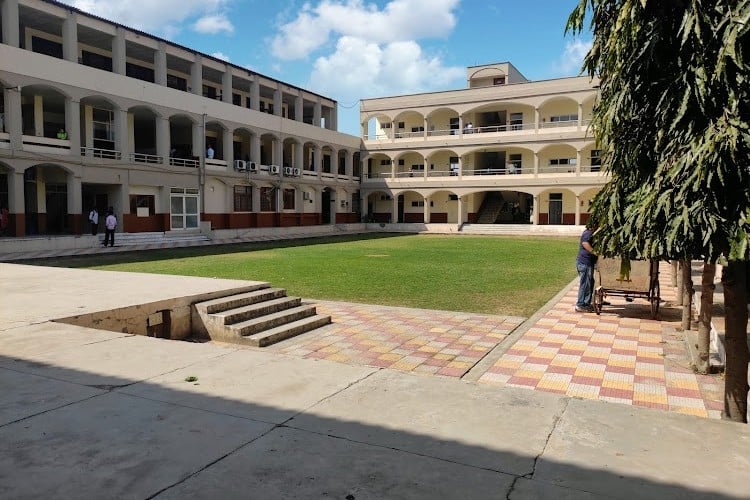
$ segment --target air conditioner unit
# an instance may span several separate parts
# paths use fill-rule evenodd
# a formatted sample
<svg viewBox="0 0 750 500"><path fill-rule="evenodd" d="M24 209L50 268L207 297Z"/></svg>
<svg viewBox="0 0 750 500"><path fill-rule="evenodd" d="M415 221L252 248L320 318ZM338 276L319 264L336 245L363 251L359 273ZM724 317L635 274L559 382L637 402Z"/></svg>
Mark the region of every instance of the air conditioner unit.
<svg viewBox="0 0 750 500"><path fill-rule="evenodd" d="M273 174L278 174L280 171L280 167L277 165L271 165L269 168L270 173Z"/></svg>
<svg viewBox="0 0 750 500"><path fill-rule="evenodd" d="M300 168L293 168L293 175L295 176L299 176L301 175L301 171Z"/></svg>
<svg viewBox="0 0 750 500"><path fill-rule="evenodd" d="M243 172L247 170L247 168L246 161L242 160L235 160L234 163L234 167L236 171Z"/></svg>
<svg viewBox="0 0 750 500"><path fill-rule="evenodd" d="M247 162L247 166L249 171L253 172L257 172L258 168L258 166L256 162L252 162L251 160L251 162Z"/></svg>
<svg viewBox="0 0 750 500"><path fill-rule="evenodd" d="M293 168L291 167L284 167L284 175L287 176L291 176L293 173Z"/></svg>

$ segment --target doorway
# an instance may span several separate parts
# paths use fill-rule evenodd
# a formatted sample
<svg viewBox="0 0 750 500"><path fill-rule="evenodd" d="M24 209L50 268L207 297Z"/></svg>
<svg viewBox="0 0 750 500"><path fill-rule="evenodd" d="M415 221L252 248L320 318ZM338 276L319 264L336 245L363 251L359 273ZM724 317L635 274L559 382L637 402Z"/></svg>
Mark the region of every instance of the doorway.
<svg viewBox="0 0 750 500"><path fill-rule="evenodd" d="M562 225L562 193L550 193L549 210L549 225Z"/></svg>

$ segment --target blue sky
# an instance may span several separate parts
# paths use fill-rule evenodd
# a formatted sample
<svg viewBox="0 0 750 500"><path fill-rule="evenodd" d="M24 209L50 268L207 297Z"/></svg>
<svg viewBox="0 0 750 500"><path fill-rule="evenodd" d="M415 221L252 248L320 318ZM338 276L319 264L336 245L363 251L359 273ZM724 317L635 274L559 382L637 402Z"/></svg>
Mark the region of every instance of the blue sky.
<svg viewBox="0 0 750 500"><path fill-rule="evenodd" d="M578 75L583 56L590 45L590 36L579 39L564 35L565 23L577 0L197 0L64 0L77 8L159 36L261 73L333 98L339 102L339 131L360 135L358 109L359 99L428 91L465 88L466 66L510 61L530 80Z"/></svg>

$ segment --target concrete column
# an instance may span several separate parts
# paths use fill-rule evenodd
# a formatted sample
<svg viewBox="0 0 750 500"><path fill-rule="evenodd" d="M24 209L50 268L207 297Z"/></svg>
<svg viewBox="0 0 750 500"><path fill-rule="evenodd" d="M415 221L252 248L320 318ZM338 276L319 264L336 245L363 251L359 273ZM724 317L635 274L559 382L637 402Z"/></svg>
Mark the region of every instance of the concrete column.
<svg viewBox="0 0 750 500"><path fill-rule="evenodd" d="M84 105L84 132L86 153L87 157L92 155L92 150L94 145L93 128L93 107L90 105Z"/></svg>
<svg viewBox="0 0 750 500"><path fill-rule="evenodd" d="M462 179L463 175L463 157L464 156L460 155L458 157L458 175L459 179Z"/></svg>
<svg viewBox="0 0 750 500"><path fill-rule="evenodd" d="M298 95L295 99L295 115L294 117L295 121L303 122L303 99L301 95Z"/></svg>
<svg viewBox="0 0 750 500"><path fill-rule="evenodd" d="M168 119L156 116L155 121L156 119L156 155L163 157L163 164L169 164L170 148L171 148L170 139L170 124Z"/></svg>
<svg viewBox="0 0 750 500"><path fill-rule="evenodd" d="M163 86L167 86L167 63L166 42L160 41L157 49L154 54L155 79L155 83Z"/></svg>
<svg viewBox="0 0 750 500"><path fill-rule="evenodd" d="M155 202L155 212L158 214L170 214L171 208L171 186L158 186L158 194L157 198Z"/></svg>
<svg viewBox="0 0 750 500"><path fill-rule="evenodd" d="M345 150L345 175L350 178L353 177L353 163L354 153L349 150Z"/></svg>
<svg viewBox="0 0 750 500"><path fill-rule="evenodd" d="M423 157L423 163L424 167L423 172L423 178L426 180L428 177L428 171L430 167L429 161L428 157L424 156Z"/></svg>
<svg viewBox="0 0 750 500"><path fill-rule="evenodd" d="M579 131L580 130L582 126L583 116L583 103L578 103L578 118L577 123Z"/></svg>
<svg viewBox="0 0 750 500"><path fill-rule="evenodd" d="M69 11L63 23L62 29L63 41L63 58L67 61L78 63L78 47L77 24L77 15L74 11Z"/></svg>
<svg viewBox="0 0 750 500"><path fill-rule="evenodd" d="M317 174L319 178L322 171L322 148L316 144L312 149L313 153L313 164L314 170Z"/></svg>
<svg viewBox="0 0 750 500"><path fill-rule="evenodd" d="M8 182L8 190L9 202L8 211L14 214L23 214L25 210L24 185L25 187L24 173L23 171L17 172L10 171L7 176Z"/></svg>
<svg viewBox="0 0 750 500"><path fill-rule="evenodd" d="M274 116L282 116L282 95L281 84L277 84L277 88L274 90L273 94Z"/></svg>
<svg viewBox="0 0 750 500"><path fill-rule="evenodd" d="M322 106L320 98L318 98L314 105L314 110L313 125L320 128L321 124L322 110Z"/></svg>
<svg viewBox="0 0 750 500"><path fill-rule="evenodd" d="M333 108L331 110L330 116L331 122L329 128L330 130L337 131L338 123L338 104L334 104Z"/></svg>
<svg viewBox="0 0 750 500"><path fill-rule="evenodd" d="M34 128L35 136L39 137L43 137L44 133L43 122L43 96L39 95L33 95L34 111Z"/></svg>
<svg viewBox="0 0 750 500"><path fill-rule="evenodd" d="M232 95L233 91L232 82L232 70L229 65L225 65L224 71L222 75L222 101L231 104L232 102Z"/></svg>
<svg viewBox="0 0 750 500"><path fill-rule="evenodd" d="M461 115L459 115L459 125L458 123L459 129L459 135L462 136L463 136L464 126L463 120L463 116Z"/></svg>
<svg viewBox="0 0 750 500"><path fill-rule="evenodd" d="M575 206L575 225L580 225L580 217L581 213L580 208L581 202L581 198L579 194L576 194L575 199L576 197Z"/></svg>
<svg viewBox="0 0 750 500"><path fill-rule="evenodd" d="M67 98L66 97L65 106L65 117L66 129L68 136L68 140L70 144L70 154L74 156L81 156L81 135L80 112L80 102Z"/></svg>
<svg viewBox="0 0 750 500"><path fill-rule="evenodd" d="M390 178L395 179L396 177L397 164L396 160L390 159L391 169Z"/></svg>
<svg viewBox="0 0 750 500"><path fill-rule="evenodd" d="M391 215L390 222L394 223L398 222L398 195L393 195L392 200Z"/></svg>
<svg viewBox="0 0 750 500"><path fill-rule="evenodd" d="M533 196L532 219L532 225L539 225L540 202L539 194Z"/></svg>
<svg viewBox="0 0 750 500"><path fill-rule="evenodd" d="M74 234L81 234L83 229L82 218L82 184L81 177L69 174L67 176L67 212L73 220L72 229Z"/></svg>
<svg viewBox="0 0 750 500"><path fill-rule="evenodd" d="M429 225L430 221L431 210L430 203L431 201L429 196L424 198L423 217L424 223Z"/></svg>
<svg viewBox="0 0 750 500"><path fill-rule="evenodd" d="M19 9L18 0L2 0L0 13L2 17L2 43L18 48L20 45L20 40L19 35L20 31L19 26Z"/></svg>
<svg viewBox="0 0 750 500"><path fill-rule="evenodd" d="M261 159L260 152L261 145L260 138L259 134L255 133L251 136L250 145L250 159L255 162L259 164Z"/></svg>
<svg viewBox="0 0 750 500"><path fill-rule="evenodd" d="M196 95L202 96L202 84L203 80L202 63L202 57L197 53L194 60L191 65L190 74L190 83L189 81L190 88L190 92Z"/></svg>
<svg viewBox="0 0 750 500"><path fill-rule="evenodd" d="M301 144L294 144L294 166L298 168L302 171L305 169L304 154L304 146Z"/></svg>
<svg viewBox="0 0 750 500"><path fill-rule="evenodd" d="M534 113L535 113L534 118L534 127L535 133L538 133L540 124L540 115L539 108L535 108Z"/></svg>
<svg viewBox="0 0 750 500"><path fill-rule="evenodd" d="M465 213L465 205L463 196L458 196L457 203L457 222L459 226L465 222L466 222Z"/></svg>
<svg viewBox="0 0 750 500"><path fill-rule="evenodd" d="M534 156L533 171L535 177L537 177L539 173L539 156L538 152L534 152Z"/></svg>
<svg viewBox="0 0 750 500"><path fill-rule="evenodd" d="M205 135L201 121L192 125L192 155L200 158L205 155L206 141Z"/></svg>
<svg viewBox="0 0 750 500"><path fill-rule="evenodd" d="M112 56L113 72L117 74L124 75L126 74L126 44L125 35L123 29L117 26L116 33L112 41Z"/></svg>
<svg viewBox="0 0 750 500"><path fill-rule="evenodd" d="M251 82L250 96L251 98L251 109L259 111L260 107L259 108L260 96L260 86L257 74Z"/></svg>
<svg viewBox="0 0 750 500"><path fill-rule="evenodd" d="M126 230L125 226L124 215L130 213L130 187L127 176L125 176L125 180L120 186L120 194L113 207L118 220L117 232L125 232Z"/></svg>
<svg viewBox="0 0 750 500"><path fill-rule="evenodd" d="M16 88L4 89L4 96L5 112L4 123L5 131L9 133L10 144L12 149L21 149L22 145L22 133L23 135L22 119L21 91Z"/></svg>
<svg viewBox="0 0 750 500"><path fill-rule="evenodd" d="M233 142L234 134L233 130L224 130L222 136L223 158L227 163L227 167L229 171L233 170L234 158L234 151Z"/></svg>
<svg viewBox="0 0 750 500"><path fill-rule="evenodd" d="M368 122L365 122L360 124L361 128L361 138L364 139L369 138L369 127Z"/></svg>
<svg viewBox="0 0 750 500"><path fill-rule="evenodd" d="M363 221L366 221L368 219L369 213L368 194L360 190L360 213Z"/></svg>
<svg viewBox="0 0 750 500"><path fill-rule="evenodd" d="M280 139L273 139L273 153L272 155L273 159L273 164L283 167L283 141ZM280 176L283 172L283 169L280 170Z"/></svg>
<svg viewBox="0 0 750 500"><path fill-rule="evenodd" d="M261 205L260 200L260 189L255 185L251 183L251 211L255 213L259 213Z"/></svg>
<svg viewBox="0 0 750 500"><path fill-rule="evenodd" d="M126 110L120 109L114 109L114 127L115 149L121 153L123 159L127 159L129 152L128 121L128 114Z"/></svg>
<svg viewBox="0 0 750 500"><path fill-rule="evenodd" d="M580 176L581 170L581 163L582 159L581 152L582 151L578 150L576 152L576 167L575 172L576 170L576 176Z"/></svg>

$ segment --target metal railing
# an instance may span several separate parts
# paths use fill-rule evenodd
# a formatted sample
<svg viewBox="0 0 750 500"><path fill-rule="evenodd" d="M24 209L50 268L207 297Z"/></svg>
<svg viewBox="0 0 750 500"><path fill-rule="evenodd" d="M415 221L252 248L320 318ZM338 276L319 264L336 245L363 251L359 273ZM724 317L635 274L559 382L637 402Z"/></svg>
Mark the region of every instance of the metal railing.
<svg viewBox="0 0 750 500"><path fill-rule="evenodd" d="M540 125L541 128L550 128L569 127L578 126L578 119L575 120L554 121L546 122L542 122Z"/></svg>
<svg viewBox="0 0 750 500"><path fill-rule="evenodd" d="M424 131L411 132L407 132L397 131L395 134L395 138L404 138L423 137L424 135Z"/></svg>
<svg viewBox="0 0 750 500"><path fill-rule="evenodd" d="M169 164L172 166L184 167L193 168L199 168L199 160L193 159L178 158L174 157L169 157Z"/></svg>
<svg viewBox="0 0 750 500"><path fill-rule="evenodd" d="M163 158L162 156L143 153L132 152L129 156L130 160L134 162L147 163L152 164L163 163Z"/></svg>
<svg viewBox="0 0 750 500"><path fill-rule="evenodd" d="M121 152L117 150L112 150L100 148L88 147L80 147L81 155L82 156L117 160L121 160Z"/></svg>

